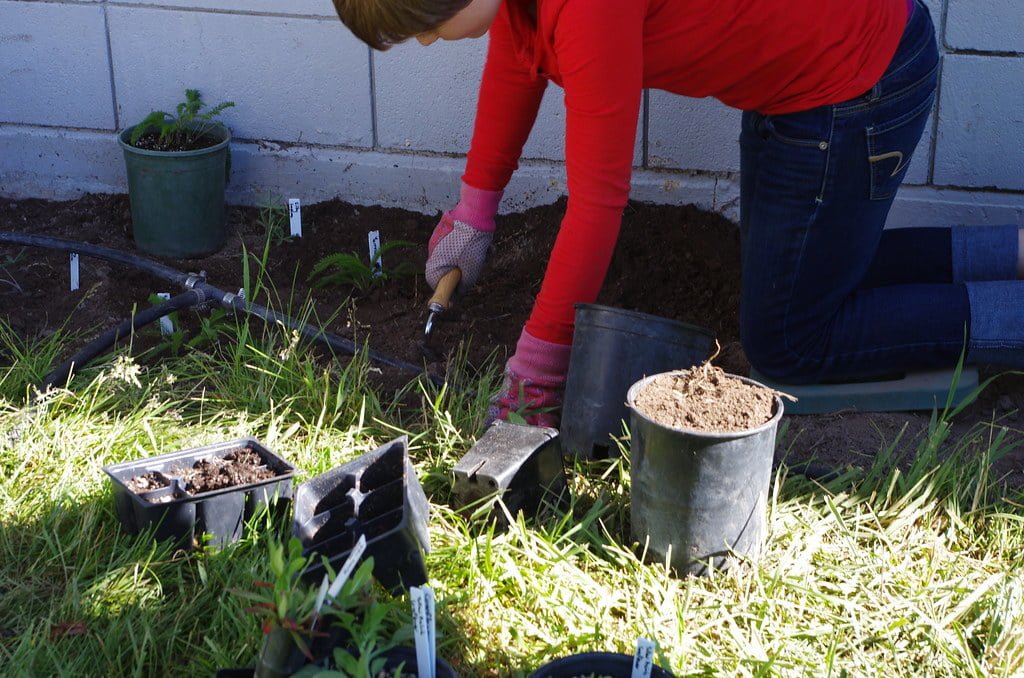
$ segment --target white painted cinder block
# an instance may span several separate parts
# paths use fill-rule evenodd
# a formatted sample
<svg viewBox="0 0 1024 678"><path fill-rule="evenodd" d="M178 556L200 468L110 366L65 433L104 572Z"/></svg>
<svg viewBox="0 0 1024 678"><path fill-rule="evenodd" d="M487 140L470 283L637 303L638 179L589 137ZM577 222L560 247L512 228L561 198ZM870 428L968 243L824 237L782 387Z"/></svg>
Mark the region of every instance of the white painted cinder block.
<svg viewBox="0 0 1024 678"><path fill-rule="evenodd" d="M472 135L481 77L487 49L487 37L481 39L446 42L440 41L426 48L413 41L396 46L387 52L374 54L374 87L376 95L378 142L381 148L460 154L468 153ZM549 83L534 126L523 148L522 159L564 160L565 115L562 89ZM634 151L634 164L639 165L643 156L639 134Z"/></svg>
<svg viewBox="0 0 1024 678"><path fill-rule="evenodd" d="M949 0L945 41L947 46L954 49L1002 52L1024 52L1024 4L1019 0Z"/></svg>
<svg viewBox="0 0 1024 678"><path fill-rule="evenodd" d="M1024 195L946 190L927 187L902 187L899 192L889 216L886 227L944 227L956 225L1016 224L1024 228Z"/></svg>
<svg viewBox="0 0 1024 678"><path fill-rule="evenodd" d="M123 193L128 189L122 151L113 132L76 131L0 124L0 195L19 198L30 197L58 200L68 199L86 192L111 193Z"/></svg>
<svg viewBox="0 0 1024 678"><path fill-rule="evenodd" d="M237 105L225 111L223 118L237 137L285 142L370 147L372 140L368 48L353 37L338 20L288 18L114 6L108 9L119 120L123 127L135 124L153 109L168 110L183 98L185 88L198 88L209 105L230 99Z"/></svg>
<svg viewBox="0 0 1024 678"><path fill-rule="evenodd" d="M103 8L95 4L81 5L28 2L0 2L0 121L70 127L112 129L114 125L113 103L110 83Z"/></svg>
<svg viewBox="0 0 1024 678"><path fill-rule="evenodd" d="M471 136L481 72L486 50L486 39L439 42L425 48L415 41L409 41L382 53L374 53L373 59L378 145L384 148L462 154L467 152Z"/></svg>
<svg viewBox="0 0 1024 678"><path fill-rule="evenodd" d="M118 0L118 4L175 7L185 9L197 9L231 11L239 11L249 13L329 17L337 17L331 0Z"/></svg>
<svg viewBox="0 0 1024 678"><path fill-rule="evenodd" d="M936 101L915 152L905 175L903 183L907 185L926 185L930 180L929 176L932 156L934 149L934 123L937 113L937 101Z"/></svg>
<svg viewBox="0 0 1024 678"><path fill-rule="evenodd" d="M935 155L935 185L1024 190L1024 58L945 55Z"/></svg>
<svg viewBox="0 0 1024 678"><path fill-rule="evenodd" d="M649 103L648 144L648 166L658 168L684 168L694 170L725 172L739 171L739 142L741 112L731 108L712 98L698 99L684 97L658 90L651 90Z"/></svg>

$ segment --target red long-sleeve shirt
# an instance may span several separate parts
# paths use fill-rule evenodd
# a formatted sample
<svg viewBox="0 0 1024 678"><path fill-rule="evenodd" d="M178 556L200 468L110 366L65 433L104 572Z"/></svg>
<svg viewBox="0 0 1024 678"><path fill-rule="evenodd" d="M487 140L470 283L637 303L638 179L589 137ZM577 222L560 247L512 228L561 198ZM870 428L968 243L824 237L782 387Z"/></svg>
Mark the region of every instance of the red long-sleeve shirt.
<svg viewBox="0 0 1024 678"><path fill-rule="evenodd" d="M843 101L866 92L883 73L897 46L907 19L907 0L537 0L535 13L527 0L504 0L491 29L473 136L463 181L480 189L501 190L508 184L533 124L548 79L563 87L566 111L566 159L569 201L526 331L539 339L565 344L571 342L574 304L595 301L607 272L629 192L633 149L642 89L654 88L692 97L712 96L731 106L771 114L793 112Z"/></svg>

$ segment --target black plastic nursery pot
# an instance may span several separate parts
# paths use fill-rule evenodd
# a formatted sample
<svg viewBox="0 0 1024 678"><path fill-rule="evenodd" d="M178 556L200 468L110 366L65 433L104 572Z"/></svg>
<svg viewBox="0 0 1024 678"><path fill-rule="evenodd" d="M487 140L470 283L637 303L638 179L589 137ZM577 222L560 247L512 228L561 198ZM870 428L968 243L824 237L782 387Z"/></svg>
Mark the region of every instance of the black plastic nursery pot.
<svg viewBox="0 0 1024 678"><path fill-rule="evenodd" d="M384 653L385 660L384 671L393 671L401 667L403 676L418 675L418 662L415 648L409 647L396 647ZM454 670L445 660L437 657L435 661L435 674L437 678L458 678L458 674Z"/></svg>
<svg viewBox="0 0 1024 678"><path fill-rule="evenodd" d="M521 512L529 516L537 515L545 503L550 502L567 509L570 501L558 431L552 428L524 425L498 420L493 422L465 456L452 467L455 478L453 489L456 506L461 507L483 508L484 503L492 507L491 516L499 527L507 527L506 509L509 516L514 516ZM495 504L500 497L505 510Z"/></svg>
<svg viewBox="0 0 1024 678"><path fill-rule="evenodd" d="M575 327L560 426L563 453L584 458L605 458L617 453L613 436L622 436L622 422L630 417L625 402L626 392L633 383L645 376L677 369L685 369L707 360L715 339L709 330L693 325L638 312L591 304L577 304L575 315Z"/></svg>
<svg viewBox="0 0 1024 678"><path fill-rule="evenodd" d="M261 508L270 505L276 510L284 508L291 496L294 467L253 438L240 438L233 440L152 457L109 465L103 468L113 482L113 494L116 512L124 530L131 535L154 527L154 537L160 541L173 540L178 547L200 546L203 533L209 535L209 544L220 548L243 537L246 522ZM180 474L198 462L224 458L234 451L247 448L257 453L266 467L275 473L268 479L195 494L187 493ZM149 474L165 485L143 493L136 493L128 483L133 479Z"/></svg>
<svg viewBox="0 0 1024 678"><path fill-rule="evenodd" d="M735 557L755 557L761 552L766 532L767 503L777 428L783 413L782 399L775 395L772 419L758 427L736 432L706 432L666 426L649 418L635 407L636 397L658 374L637 381L628 391L627 400L631 415L630 465L631 485L630 493L632 539L645 549L648 561L668 562L677 574L707 574L709 565L715 569L726 569ZM744 377L729 375L746 383L764 388L762 384Z"/></svg>
<svg viewBox="0 0 1024 678"><path fill-rule="evenodd" d="M634 657L624 654L600 652L593 652L574 655L556 660L546 664L530 674L529 678L576 678L580 676L608 676L612 678L630 678L633 669ZM672 673L655 665L651 673L652 678L674 678Z"/></svg>
<svg viewBox="0 0 1024 678"><path fill-rule="evenodd" d="M424 555L429 552L429 537L427 527L429 504L408 455L408 437L402 436L352 461L303 483L296 491L292 533L300 539L307 554L314 552L327 557L333 569L338 571L361 536L366 536L367 546L364 556L374 556L374 577L394 594L428 582ZM319 584L325 569L318 558L303 575L308 580Z"/></svg>
<svg viewBox="0 0 1024 678"><path fill-rule="evenodd" d="M129 144L134 126L124 130L117 136L125 157L132 221L133 238L140 249L150 254L178 258L192 258L208 255L220 249L226 240L225 215L225 189L230 168L229 155L230 132L223 125L215 124L205 131L206 135L217 139L217 144L198 150L172 152L141 149Z"/></svg>

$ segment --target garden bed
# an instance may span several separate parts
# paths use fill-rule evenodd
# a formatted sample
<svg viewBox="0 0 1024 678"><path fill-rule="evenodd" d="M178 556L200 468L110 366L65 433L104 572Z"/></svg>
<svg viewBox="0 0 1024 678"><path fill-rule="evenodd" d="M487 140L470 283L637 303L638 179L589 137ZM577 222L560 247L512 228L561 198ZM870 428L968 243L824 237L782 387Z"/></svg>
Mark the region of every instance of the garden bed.
<svg viewBox="0 0 1024 678"><path fill-rule="evenodd" d="M424 360L420 348L430 291L422 277L426 241L438 217L390 208L353 206L337 200L303 207L303 239L272 241L266 262L276 309L293 308L310 296L328 332L369 344L373 350L416 365ZM691 208L629 203L625 213L619 246L598 302L684 321L712 329L723 348L715 363L732 373L746 375L749 369L738 343L739 247L736 226L720 216ZM81 260L81 289L70 293L67 255L46 250L5 246L0 251L0 316L22 337L63 329L83 333L69 350L132 314L133 305L146 308L153 292L179 293L142 271L95 260ZM471 364L483 365L492 354L501 362L512 351L540 284L564 206L564 201L499 218L494 253L477 287L457 300L454 308L435 325L433 346L450 352L462 344ZM777 455L793 462L814 458L828 465L866 464L873 453L896 439L904 428L902 447L914 448L929 419L928 413L840 413L786 418ZM88 195L70 202L0 199L0 229L62 237L136 253L131 237L127 196ZM257 208L230 207L228 214L229 243L217 254L200 260L164 262L183 271L205 271L210 284L232 292L243 286L242 247L256 258L265 250L266 230ZM368 231L378 230L383 244L404 239L420 245L386 251L382 258L385 271L413 270L416 275L400 276L350 297L351 286L313 287L306 278L322 258L339 252L366 256ZM1019 376L1002 377L956 420L960 435L985 423L1009 428L1011 439L1020 440L1024 425L1024 380ZM1015 452L997 463L997 472L1015 485L1024 485L1024 453ZM388 389L404 385L413 376L387 367L372 376ZM443 374L446 362L442 359L426 364L431 371ZM195 326L195 311L181 315L185 326ZM150 344L159 341L150 327Z"/></svg>

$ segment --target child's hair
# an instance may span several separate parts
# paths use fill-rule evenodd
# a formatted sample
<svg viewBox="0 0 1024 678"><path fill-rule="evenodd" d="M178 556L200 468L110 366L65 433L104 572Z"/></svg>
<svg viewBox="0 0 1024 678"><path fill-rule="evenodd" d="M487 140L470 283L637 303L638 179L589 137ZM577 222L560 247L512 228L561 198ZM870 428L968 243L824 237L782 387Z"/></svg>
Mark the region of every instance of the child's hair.
<svg viewBox="0 0 1024 678"><path fill-rule="evenodd" d="M469 4L471 0L332 0L342 22L351 30L353 34L374 49L384 50L411 37L433 30L451 18Z"/></svg>

